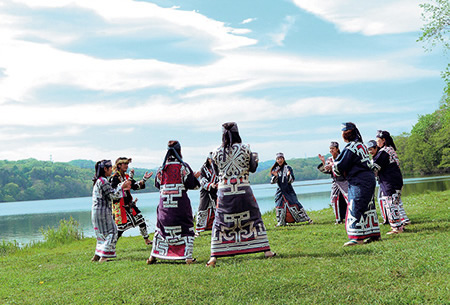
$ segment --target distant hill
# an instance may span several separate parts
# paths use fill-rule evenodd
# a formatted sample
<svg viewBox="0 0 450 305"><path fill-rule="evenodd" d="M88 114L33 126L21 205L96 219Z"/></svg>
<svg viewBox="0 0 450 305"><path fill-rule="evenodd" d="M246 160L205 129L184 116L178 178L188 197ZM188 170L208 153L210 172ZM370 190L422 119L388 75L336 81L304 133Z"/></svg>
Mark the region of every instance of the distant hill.
<svg viewBox="0 0 450 305"><path fill-rule="evenodd" d="M95 167L95 162L91 160L77 159L78 160L74 160L67 162L70 164L77 167L88 169L94 169Z"/></svg>

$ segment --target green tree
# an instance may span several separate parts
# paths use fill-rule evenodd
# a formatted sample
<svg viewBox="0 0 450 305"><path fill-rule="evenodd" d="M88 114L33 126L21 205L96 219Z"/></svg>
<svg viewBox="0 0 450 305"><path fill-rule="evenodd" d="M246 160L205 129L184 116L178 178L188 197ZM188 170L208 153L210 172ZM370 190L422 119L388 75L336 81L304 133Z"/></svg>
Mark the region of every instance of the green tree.
<svg viewBox="0 0 450 305"><path fill-rule="evenodd" d="M445 54L447 54L450 49L450 1L446 0L430 0L429 2L419 5L423 9L422 16L425 23L422 29L422 33L417 41L424 42L424 46L425 50L430 51L434 49L437 45L442 45ZM441 75L445 82L443 101L448 103L450 100L450 62L441 74Z"/></svg>

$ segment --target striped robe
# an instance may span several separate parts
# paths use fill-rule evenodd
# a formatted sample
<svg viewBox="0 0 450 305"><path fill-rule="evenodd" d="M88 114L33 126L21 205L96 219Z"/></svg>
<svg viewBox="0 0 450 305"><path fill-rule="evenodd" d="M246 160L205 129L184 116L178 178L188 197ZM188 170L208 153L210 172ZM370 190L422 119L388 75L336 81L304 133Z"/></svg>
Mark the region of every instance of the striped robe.
<svg viewBox="0 0 450 305"><path fill-rule="evenodd" d="M92 197L93 201L92 210L92 222L97 241L95 254L101 257L110 258L116 257L115 247L116 247L118 232L112 213L112 203L113 199L117 199L123 197L122 185L123 183L118 184L116 188L113 188L107 179L101 176L94 184Z"/></svg>

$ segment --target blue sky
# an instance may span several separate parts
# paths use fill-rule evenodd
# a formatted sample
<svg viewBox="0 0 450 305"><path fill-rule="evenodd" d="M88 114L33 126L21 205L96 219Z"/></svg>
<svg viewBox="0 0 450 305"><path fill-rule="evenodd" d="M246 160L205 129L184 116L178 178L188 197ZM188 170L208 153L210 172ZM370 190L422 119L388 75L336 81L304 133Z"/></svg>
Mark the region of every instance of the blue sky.
<svg viewBox="0 0 450 305"><path fill-rule="evenodd" d="M375 1L340 0L220 1L158 1L102 0L91 1L3 0L0 4L0 110L3 115L0 121L1 159L16 160L28 158L43 160L68 161L75 159L115 159L120 156L132 157L134 167L155 167L161 164L168 140L176 139L181 142L184 159L195 168L199 167L209 152L221 144L221 123L237 121L244 142L250 143L252 150L259 152L261 160L270 160L281 150L287 158L308 157L327 152L329 141L337 140L343 145L340 133L340 123L353 120L360 129L365 141L374 138L377 129L389 130L394 135L410 131L420 114L430 113L437 109L444 84L439 72L447 65L448 59L440 50L425 52L422 44L416 42L422 25L420 1L411 0Z"/></svg>

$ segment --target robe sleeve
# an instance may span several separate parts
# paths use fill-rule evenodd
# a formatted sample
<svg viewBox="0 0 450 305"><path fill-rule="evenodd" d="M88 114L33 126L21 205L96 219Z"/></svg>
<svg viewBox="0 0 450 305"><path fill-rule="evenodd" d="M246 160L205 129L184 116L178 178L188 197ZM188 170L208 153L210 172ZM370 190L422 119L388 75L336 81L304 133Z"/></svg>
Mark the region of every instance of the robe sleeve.
<svg viewBox="0 0 450 305"><path fill-rule="evenodd" d="M295 181L295 177L292 167L288 166L288 170L290 173L290 175L288 177L288 183L293 183Z"/></svg>
<svg viewBox="0 0 450 305"><path fill-rule="evenodd" d="M209 179L208 178L206 174L206 169L203 167L202 166L201 172L201 176L199 177L199 181L202 189L207 190L205 191L210 191L212 186L215 182L214 180L215 175L213 174L212 173L211 180Z"/></svg>
<svg viewBox="0 0 450 305"><path fill-rule="evenodd" d="M162 168L160 167L157 172L155 179L155 187L158 189L160 189L160 186L162 174Z"/></svg>
<svg viewBox="0 0 450 305"><path fill-rule="evenodd" d="M336 176L344 176L349 172L353 165L355 156L351 151L346 148L345 148L335 161L332 168L333 172Z"/></svg>
<svg viewBox="0 0 450 305"><path fill-rule="evenodd" d="M384 151L380 151L373 159L373 169L375 173L377 173L382 169L388 166L390 161L388 153Z"/></svg>
<svg viewBox="0 0 450 305"><path fill-rule="evenodd" d="M186 162L184 167L183 165L180 170L182 171L181 174L182 179L185 187L187 189L193 189L191 190L197 189L200 187L200 183L198 179L194 176L194 173L190 167Z"/></svg>
<svg viewBox="0 0 450 305"><path fill-rule="evenodd" d="M253 173L256 172L258 165L257 153L252 153L249 147L248 149L250 156L249 168L249 172Z"/></svg>
<svg viewBox="0 0 450 305"><path fill-rule="evenodd" d="M274 175L272 174L270 183L273 184L274 184L278 182L278 175Z"/></svg>
<svg viewBox="0 0 450 305"><path fill-rule="evenodd" d="M145 184L144 180L137 181L132 178L130 178L132 185L131 183L131 188L132 190L136 190L145 189Z"/></svg>
<svg viewBox="0 0 450 305"><path fill-rule="evenodd" d="M114 189L111 184L112 183L109 183L107 179L98 178L101 180L101 190L105 197L109 197L108 196L112 199L119 199L123 197L124 196L124 192L122 189L123 182L118 184Z"/></svg>

